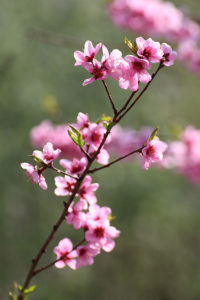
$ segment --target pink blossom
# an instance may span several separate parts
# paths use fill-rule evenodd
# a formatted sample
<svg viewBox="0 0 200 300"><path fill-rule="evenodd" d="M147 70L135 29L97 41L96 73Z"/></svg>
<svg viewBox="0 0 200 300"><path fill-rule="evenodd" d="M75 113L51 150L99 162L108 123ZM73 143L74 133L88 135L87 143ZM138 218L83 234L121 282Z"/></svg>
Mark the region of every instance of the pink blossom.
<svg viewBox="0 0 200 300"><path fill-rule="evenodd" d="M142 82L143 83L147 83L151 80L151 76L146 70L146 69L150 69L150 65L149 61L145 59L141 59L136 57L132 55L127 55L125 58L125 59L129 64L129 70L130 78L132 78L136 73L138 81Z"/></svg>
<svg viewBox="0 0 200 300"><path fill-rule="evenodd" d="M103 148L99 151L101 152L97 155L96 159L99 164L105 165L109 163L109 159L110 157L109 152L105 149Z"/></svg>
<svg viewBox="0 0 200 300"><path fill-rule="evenodd" d="M32 155L37 158L44 162L45 164L49 164L59 156L61 152L61 150L59 149L54 150L52 143L48 142L48 143L44 145L43 150L43 152L42 152L38 150L33 151Z"/></svg>
<svg viewBox="0 0 200 300"><path fill-rule="evenodd" d="M66 238L64 238L59 242L58 246L54 248L54 252L57 256L57 259L63 258L62 259L56 262L55 265L58 268L64 268L67 264L71 269L75 270L76 268L76 260L73 258L77 257L77 253L76 250L73 250L73 245L70 239Z"/></svg>
<svg viewBox="0 0 200 300"><path fill-rule="evenodd" d="M64 159L60 160L60 165L64 168L66 169L67 173L71 174L72 175L77 175L79 176L85 169L87 165L87 159L84 157L79 160L75 158L71 161Z"/></svg>
<svg viewBox="0 0 200 300"><path fill-rule="evenodd" d="M78 255L77 259L77 263L76 267L77 269L81 267L82 266L92 265L94 262L94 256L98 255L100 253L100 249L91 244L86 245L77 247L77 255Z"/></svg>
<svg viewBox="0 0 200 300"><path fill-rule="evenodd" d="M76 126L77 124L78 129L82 129L90 127L89 126L89 121L88 114L85 114L81 112L79 112L77 117L77 121Z"/></svg>
<svg viewBox="0 0 200 300"><path fill-rule="evenodd" d="M87 204L85 200L81 200L76 203L77 204L72 203L69 208L68 211L66 218L66 223L68 224L72 224L75 230L80 229L80 228L85 226L86 222L86 214L82 211L86 209L87 209Z"/></svg>
<svg viewBox="0 0 200 300"><path fill-rule="evenodd" d="M99 185L98 183L93 183L92 185L92 180L91 176L87 175L84 179L82 184L78 192L78 194L81 200L86 200L89 204L93 204L97 202L96 195L95 197L94 192L98 189Z"/></svg>
<svg viewBox="0 0 200 300"><path fill-rule="evenodd" d="M157 138L156 139L150 140L147 144L147 146L143 148L142 153L143 157L143 161L142 165L143 169L147 170L150 166L153 163L162 161L163 157L163 153L167 148L167 144L161 141Z"/></svg>
<svg viewBox="0 0 200 300"><path fill-rule="evenodd" d="M93 147L96 151L101 142L106 131L106 130L102 124L103 123L95 124L97 123L94 123L90 124L88 129L87 136L85 139L86 144L87 144Z"/></svg>
<svg viewBox="0 0 200 300"><path fill-rule="evenodd" d="M145 34L147 36L160 37L168 40L171 42L179 42L189 38L197 38L199 31L198 24L192 21L185 17L181 10L175 7L172 3L160 0L112 0L107 6L107 10L109 15L114 23L118 26L123 28L128 29L135 33Z"/></svg>
<svg viewBox="0 0 200 300"><path fill-rule="evenodd" d="M110 224L109 217L110 216L112 212L110 208L108 207L100 207L99 205L95 204L94 205L90 205L89 210L89 211L86 216L87 217L87 221L88 227L89 227L91 223L96 224L102 224L106 225L106 226Z"/></svg>
<svg viewBox="0 0 200 300"><path fill-rule="evenodd" d="M163 56L163 52L161 49L160 43L154 41L150 38L146 40L145 41L142 37L138 37L139 38L136 38L137 49L138 47L137 53L139 57L146 59L150 62L152 63L156 63L160 62Z"/></svg>
<svg viewBox="0 0 200 300"><path fill-rule="evenodd" d="M34 166L28 163L24 162L25 163L21 163L21 165L22 169L26 170L26 174L32 183L36 183L39 184L40 187L44 190L48 189L47 188L46 180L45 179L41 173L40 174L39 170L35 169Z"/></svg>
<svg viewBox="0 0 200 300"><path fill-rule="evenodd" d="M127 65L126 61L122 57L122 52L117 49L115 49L109 54L108 50L103 44L102 48L103 52L102 63L108 72L111 77L116 80L119 81L120 77L122 77L123 73L126 71Z"/></svg>
<svg viewBox="0 0 200 300"><path fill-rule="evenodd" d="M62 177L63 176L58 176L56 177L55 178L55 184L57 188L56 187L55 191L54 191L57 196L62 196L71 195L74 189L76 182L76 180L68 176Z"/></svg>
<svg viewBox="0 0 200 300"><path fill-rule="evenodd" d="M95 223L91 223L88 230L85 233L85 239L89 242L93 244L93 243L97 246L101 247L104 251L108 252L112 251L115 246L115 241L114 243L113 239L118 237L120 233L120 231L115 228L115 227L103 224L97 222Z"/></svg>
<svg viewBox="0 0 200 300"><path fill-rule="evenodd" d="M137 91L139 86L138 85L138 79L137 74L135 74L132 76L130 76L130 73L128 67L127 69L120 78L119 81L119 86L123 89L130 89L132 91Z"/></svg>
<svg viewBox="0 0 200 300"><path fill-rule="evenodd" d="M108 75L109 75L107 69L99 62L95 59L94 59L92 64L85 65L85 69L92 75L93 75L92 77L85 80L84 81L82 85L84 86L92 83L96 80L103 80L107 79Z"/></svg>
<svg viewBox="0 0 200 300"><path fill-rule="evenodd" d="M91 41L86 41L85 44L84 48L84 52L79 51L75 51L74 53L75 61L76 59L75 66L79 66L80 65L84 67L92 63L96 55L99 51L102 45L103 44L99 43L94 47Z"/></svg>
<svg viewBox="0 0 200 300"><path fill-rule="evenodd" d="M163 62L164 60L163 64L168 67L174 64L174 60L175 60L177 56L177 52L173 51L172 50L171 46L167 45L169 44L163 43L161 46L161 48L164 54L163 55Z"/></svg>

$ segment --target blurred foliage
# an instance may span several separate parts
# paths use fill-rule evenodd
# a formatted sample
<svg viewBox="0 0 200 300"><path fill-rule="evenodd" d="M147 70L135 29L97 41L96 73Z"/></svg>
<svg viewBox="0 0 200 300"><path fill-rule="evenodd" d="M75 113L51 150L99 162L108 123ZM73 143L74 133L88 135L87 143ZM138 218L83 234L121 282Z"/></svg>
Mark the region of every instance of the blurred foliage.
<svg viewBox="0 0 200 300"><path fill-rule="evenodd" d="M29 141L29 129L44 119L50 119L56 123L74 122L78 111L88 112L94 121L104 113L112 114L104 91L99 82L83 88L80 84L88 75L84 69L74 67L73 51L82 48L85 40L89 39L95 42L103 41L110 50L116 47L127 53L123 41L126 34L132 41L133 35L115 28L105 14L103 1L52 0L18 1L1 0L0 21L1 46L0 51L0 130L1 146L0 150L1 166L0 181L1 185L0 224L1 246L0 299L5 299L15 279L21 284L33 257L43 241L60 212L63 200L53 195L53 174L48 175L49 190L45 192L38 187L27 182L19 163L28 160L28 156L32 151ZM113 215L118 217L112 222L121 232L116 248L111 254L103 253L97 257L93 267L86 267L74 272L68 269L60 270L53 268L32 280L38 287L31 299L39 300L43 299L54 300L69 299L109 299L196 300L200 299L200 264L199 260L200 244L200 222L199 213L200 209L199 186L193 186L182 177L169 171L154 168L145 173L138 164L130 161L117 165L96 175L94 179L101 184L97 195L101 204L112 206ZM190 123L200 128L199 119L200 104L199 99L199 77L193 74L177 63L175 67L163 70L141 101L122 124L131 126L137 129L144 125L155 127L160 124L160 135L166 140L172 138L169 128L173 126L183 127ZM63 225L45 257L43 263L53 259L52 249L62 237L68 236L76 242L81 238L69 227ZM199 0L176 0L176 4L181 6L192 16L196 17L200 7ZM115 81L109 80L108 84L118 106L130 93L119 89Z"/></svg>

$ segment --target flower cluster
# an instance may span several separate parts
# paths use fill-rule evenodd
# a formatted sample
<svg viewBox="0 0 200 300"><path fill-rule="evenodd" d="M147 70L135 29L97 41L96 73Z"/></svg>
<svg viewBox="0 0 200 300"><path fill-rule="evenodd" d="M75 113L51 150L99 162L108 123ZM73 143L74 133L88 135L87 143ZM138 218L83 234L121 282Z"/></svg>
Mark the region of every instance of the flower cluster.
<svg viewBox="0 0 200 300"><path fill-rule="evenodd" d="M37 163L36 167L26 162L21 163L21 167L26 171L26 174L32 183L37 183L44 190L48 189L47 188L46 180L42 174L46 168L48 168L55 159L57 159L60 154L61 150L59 149L54 150L53 145L49 142L43 146L43 151L35 150L32 154L33 157Z"/></svg>
<svg viewBox="0 0 200 300"><path fill-rule="evenodd" d="M183 62L190 70L198 74L200 74L200 49L197 44L197 41L190 39L188 39L180 44L178 50L179 56L179 60Z"/></svg>
<svg viewBox="0 0 200 300"><path fill-rule="evenodd" d="M92 76L91 78L84 80L83 85L89 84L97 80L105 80L110 75L114 80L118 81L119 86L123 89L129 89L133 91L137 91L139 87L139 83L147 83L151 80L151 76L148 72L152 65L152 63L162 63L166 66L170 66L173 64L176 57L176 52L172 50L170 46L165 43L161 44L150 39L145 40L141 37L137 37L134 49L134 55L128 55L123 58L121 52L117 49L113 50L109 55L108 48L100 43L93 47L93 45L89 40L85 44L83 52L75 51L74 56L76 61L74 66L81 66L89 72ZM100 62L95 58L101 47L103 55Z"/></svg>
<svg viewBox="0 0 200 300"><path fill-rule="evenodd" d="M175 7L173 3L167 2L160 0L111 0L107 6L107 11L114 24L118 26L129 30L135 33L139 33L148 36L163 38L170 42L178 43L179 47L178 54L181 61L185 63L188 68L196 73L200 73L200 51L197 45L200 38L200 28L198 24L185 16L182 11Z"/></svg>
<svg viewBox="0 0 200 300"><path fill-rule="evenodd" d="M77 269L82 266L89 265L93 264L95 256L101 253L101 249L107 252L112 251L115 246L114 239L118 237L120 233L116 228L110 225L111 215L111 209L108 207L101 207L96 204L88 204L91 202L81 199L77 203L73 202L70 206L66 218L66 224L72 224L75 230L81 229L84 233L84 239L82 244L74 247L70 239L66 238L62 239L59 243L57 247L54 248L54 252L57 256L57 260L55 264L56 268L62 268L67 265L73 269Z"/></svg>
<svg viewBox="0 0 200 300"><path fill-rule="evenodd" d="M54 265L58 268L62 268L67 265L74 270L84 266L93 264L95 258L102 250L109 252L115 248L115 240L121 232L111 225L112 218L112 211L108 206L100 207L97 203L97 198L95 193L99 187L99 183L93 183L90 175L100 170L108 167L138 152L142 158L142 168L146 170L155 162L161 162L167 145L157 137L158 128L150 131L145 129L139 134L124 131L119 127L118 123L141 97L162 67L172 65L176 57L176 52L172 51L171 47L165 43L161 44L154 41L150 38L146 40L139 36L134 44L126 39L126 44L133 54L122 57L122 53L116 49L109 53L106 47L100 43L95 46L89 40L85 44L84 51L75 51L76 66L80 66L89 71L92 77L84 81L83 86L101 79L105 88L114 113L113 117L103 115L97 122L90 122L88 115L81 112L78 114L76 123L69 125L58 125L54 127L50 122L45 121L31 131L32 144L38 146L43 146L43 150L34 150L32 156L36 163L36 166L23 162L21 166L33 183L37 183L42 189L47 190L47 185L43 173L49 168L58 174L55 178L55 195L64 197L68 196L68 200L64 202L64 208L60 216L37 255L33 260L25 283L20 290L20 299L22 299L33 276ZM74 230L81 230L84 236L82 241L74 246L69 238L62 239L54 249L57 259L37 270L37 264L63 221L73 226ZM121 88L133 91L128 99L119 110L116 106L104 80L109 76L116 80ZM110 151L123 155L109 163ZM152 76L148 73L153 63L159 63L158 68ZM64 171L55 167L53 163L61 154L62 158L59 162ZM139 88L140 81L146 85L133 101L134 94ZM102 47L103 55L100 62L95 58ZM104 166L93 168L92 164L96 161Z"/></svg>
<svg viewBox="0 0 200 300"><path fill-rule="evenodd" d="M161 37L172 42L182 41L183 39L196 37L199 33L199 29L198 25L194 22L185 17L184 14L171 3L160 0L113 0L108 4L107 9L108 13L112 20L117 26L125 28L138 33L152 36L157 37Z"/></svg>

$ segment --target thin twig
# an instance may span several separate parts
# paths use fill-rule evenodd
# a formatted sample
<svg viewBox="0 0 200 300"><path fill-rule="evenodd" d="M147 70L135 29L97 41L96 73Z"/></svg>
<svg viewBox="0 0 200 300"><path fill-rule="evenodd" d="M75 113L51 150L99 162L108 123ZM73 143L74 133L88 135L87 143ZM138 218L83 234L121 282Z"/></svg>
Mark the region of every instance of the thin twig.
<svg viewBox="0 0 200 300"><path fill-rule="evenodd" d="M141 153L143 148L146 146L144 144L142 147L127 154L113 161L108 164L98 168L94 168L94 169L88 171L88 173L93 173L103 169L107 168L116 163L136 153Z"/></svg>
<svg viewBox="0 0 200 300"><path fill-rule="evenodd" d="M115 117L118 113L113 100L111 95L108 89L108 88L106 83L103 79L102 82L104 86L109 99L114 113L114 115Z"/></svg>
<svg viewBox="0 0 200 300"><path fill-rule="evenodd" d="M62 256L58 259L57 259L50 263L38 269L33 272L33 276L35 276L39 273L51 267L52 266L56 265L54 264L60 261L65 259L66 255L66 254ZM80 241L77 245L74 246L72 251L76 249L80 246L85 242L85 237L84 239Z"/></svg>
<svg viewBox="0 0 200 300"><path fill-rule="evenodd" d="M79 178L75 176L73 176L59 169L54 166L53 165L53 164L49 165L48 164L48 168L53 170L60 174L71 177L72 178L77 180Z"/></svg>
<svg viewBox="0 0 200 300"><path fill-rule="evenodd" d="M85 155L88 161L91 161L91 158L85 150L81 147L80 148L81 152Z"/></svg>
<svg viewBox="0 0 200 300"><path fill-rule="evenodd" d="M151 79L146 85L135 100L134 101L125 111L122 115L117 118L116 123L120 123L119 122L128 112L138 101L144 93L148 88L151 83L158 73L161 68L164 67L163 62L161 61L156 71L154 71L156 72L152 74L152 78Z"/></svg>
<svg viewBox="0 0 200 300"><path fill-rule="evenodd" d="M131 93L131 94L127 100L124 105L118 112L118 116L125 110L132 99L137 92L138 91L135 91Z"/></svg>

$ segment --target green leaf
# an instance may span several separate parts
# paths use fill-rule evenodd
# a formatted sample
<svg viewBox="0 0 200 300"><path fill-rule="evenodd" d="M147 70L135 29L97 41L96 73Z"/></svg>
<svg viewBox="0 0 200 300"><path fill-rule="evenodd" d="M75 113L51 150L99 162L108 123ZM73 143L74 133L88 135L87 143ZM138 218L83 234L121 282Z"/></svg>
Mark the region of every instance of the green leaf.
<svg viewBox="0 0 200 300"><path fill-rule="evenodd" d="M136 43L133 44L130 40L129 41L127 37L125 37L124 40L125 43L131 52L135 55L137 55L137 47Z"/></svg>
<svg viewBox="0 0 200 300"><path fill-rule="evenodd" d="M108 124L105 122L103 122L103 125L106 130L108 129Z"/></svg>
<svg viewBox="0 0 200 300"><path fill-rule="evenodd" d="M157 128L155 128L149 137L147 143L150 141L155 139L157 135L159 129L159 125Z"/></svg>
<svg viewBox="0 0 200 300"><path fill-rule="evenodd" d="M18 285L17 288L20 293L23 289L24 288L20 285Z"/></svg>
<svg viewBox="0 0 200 300"><path fill-rule="evenodd" d="M26 295L35 291L36 287L36 285L34 285L24 290L24 294Z"/></svg>
<svg viewBox="0 0 200 300"><path fill-rule="evenodd" d="M77 136L74 135L72 131L68 130L68 133L70 137L74 142L76 145L79 145Z"/></svg>
<svg viewBox="0 0 200 300"><path fill-rule="evenodd" d="M84 146L85 142L83 141L81 133L72 126L70 124L70 128L74 131L73 132L69 130L68 129L68 133L70 137L74 142L77 145L82 148Z"/></svg>
<svg viewBox="0 0 200 300"><path fill-rule="evenodd" d="M78 135L79 134L81 133L76 129L76 128L71 125L69 125L73 132Z"/></svg>

